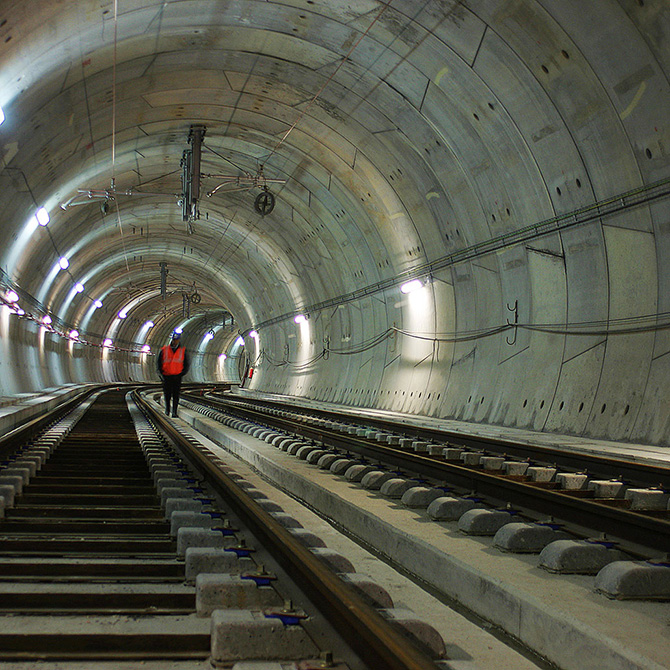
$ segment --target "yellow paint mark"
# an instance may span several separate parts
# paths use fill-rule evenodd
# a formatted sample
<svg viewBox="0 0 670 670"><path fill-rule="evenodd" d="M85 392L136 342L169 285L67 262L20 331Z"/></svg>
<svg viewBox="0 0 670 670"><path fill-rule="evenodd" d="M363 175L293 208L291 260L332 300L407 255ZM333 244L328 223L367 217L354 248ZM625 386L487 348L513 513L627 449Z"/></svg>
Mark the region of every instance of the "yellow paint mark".
<svg viewBox="0 0 670 670"><path fill-rule="evenodd" d="M440 198L440 194L438 192L432 191L426 195L426 199L429 200L433 198Z"/></svg>
<svg viewBox="0 0 670 670"><path fill-rule="evenodd" d="M633 99L626 109L620 114L620 119L625 120L634 110L640 101L646 89L646 81L643 81L640 85Z"/></svg>
<svg viewBox="0 0 670 670"><path fill-rule="evenodd" d="M394 220L397 219L405 217L404 212L397 212L393 214L391 214L390 218Z"/></svg>
<svg viewBox="0 0 670 670"><path fill-rule="evenodd" d="M435 85L439 85L441 78L445 75L449 73L449 68L445 66L440 70L436 76L435 81Z"/></svg>

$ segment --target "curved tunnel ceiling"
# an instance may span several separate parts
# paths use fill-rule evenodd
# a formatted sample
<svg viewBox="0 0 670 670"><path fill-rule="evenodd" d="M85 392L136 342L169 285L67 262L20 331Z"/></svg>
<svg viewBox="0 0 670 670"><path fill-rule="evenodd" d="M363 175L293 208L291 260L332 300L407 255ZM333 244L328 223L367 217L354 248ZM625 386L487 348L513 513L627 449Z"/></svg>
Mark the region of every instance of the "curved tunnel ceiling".
<svg viewBox="0 0 670 670"><path fill-rule="evenodd" d="M117 325L118 335L132 341L141 322L169 314L180 320L183 293L199 292L198 329L230 312L241 331L377 292L415 276L431 276L436 285L429 331L472 332L505 324L517 296L524 294L516 315L522 322L585 323L668 311L656 287L663 285L664 245L597 229L573 230L582 210L638 188L649 194L667 177L670 10L662 0L482 0L477 2L422 0L288 0L280 2L205 0L86 0L63 2L5 2L0 13L0 103L7 119L0 128L2 155L2 266L8 279L67 323L107 334L120 309L132 302L133 320ZM205 125L199 219L188 225L181 220L181 161L192 125ZM253 209L258 188L206 195L227 175L258 175L261 168L277 206L263 217ZM652 235L664 215L639 209L630 220L613 219L611 227ZM644 291L631 295L620 276L626 250L638 256ZM395 321L392 304L363 320L362 331L369 338ZM590 349L591 339L557 344L563 361ZM479 360L502 360L501 345L481 344ZM37 207L46 206L51 218L46 230L30 220ZM473 386L453 364L442 382ZM159 296L161 262L168 264L168 297ZM85 190L111 192L104 211L97 196L86 202ZM452 362L467 359L469 350L451 343ZM497 255L485 246L492 240L510 240ZM535 368L542 368L542 347L529 355ZM70 261L66 272L54 267L62 254ZM505 421L502 404L487 418ZM539 384L561 386L558 373ZM561 259L563 275L554 274L553 259ZM85 283L85 292L72 294L75 282ZM532 351L532 335L519 336ZM531 228L549 220L554 228ZM104 309L90 307L100 297Z"/></svg>

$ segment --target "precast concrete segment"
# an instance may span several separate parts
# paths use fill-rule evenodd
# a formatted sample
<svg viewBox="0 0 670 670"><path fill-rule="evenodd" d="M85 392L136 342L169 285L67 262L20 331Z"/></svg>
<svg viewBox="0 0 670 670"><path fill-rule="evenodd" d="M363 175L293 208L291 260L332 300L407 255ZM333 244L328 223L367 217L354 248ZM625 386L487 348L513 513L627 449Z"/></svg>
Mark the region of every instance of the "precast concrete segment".
<svg viewBox="0 0 670 670"><path fill-rule="evenodd" d="M630 510L667 510L670 505L670 494L660 489L650 489L628 488L624 495L625 499L630 501Z"/></svg>
<svg viewBox="0 0 670 670"><path fill-rule="evenodd" d="M288 530L292 536L299 540L303 545L310 547L326 548L326 544L323 539L314 533L303 528L289 528Z"/></svg>
<svg viewBox="0 0 670 670"><path fill-rule="evenodd" d="M670 566L667 562L653 561L615 561L602 568L596 576L595 581L595 590L610 598L624 600L649 599L670 600Z"/></svg>
<svg viewBox="0 0 670 670"><path fill-rule="evenodd" d="M513 522L502 526L495 534L493 540L493 545L500 550L518 553L539 553L549 544L558 540L569 539L570 535L550 524L534 523Z"/></svg>
<svg viewBox="0 0 670 670"><path fill-rule="evenodd" d="M271 586L259 586L252 580L243 578L238 574L215 573L199 573L196 578L196 613L201 617L211 616L214 610L221 609L245 609L260 610L270 607L276 607L282 605L283 600Z"/></svg>
<svg viewBox="0 0 670 670"><path fill-rule="evenodd" d="M414 611L404 608L390 608L392 609L382 610L382 614L396 625L402 628L411 637L428 650L433 659L438 659L446 657L446 648L443 640L441 636L432 625L421 619Z"/></svg>
<svg viewBox="0 0 670 670"><path fill-rule="evenodd" d="M610 543L604 541L566 540L553 541L541 551L538 566L547 570L561 574L582 574L595 575L603 568L611 562L625 560L625 555Z"/></svg>
<svg viewBox="0 0 670 670"><path fill-rule="evenodd" d="M505 510L478 509L474 508L464 513L458 520L458 527L460 531L470 535L489 536L493 536L498 532L501 527L514 521L515 515Z"/></svg>
<svg viewBox="0 0 670 670"><path fill-rule="evenodd" d="M374 607L379 608L389 609L394 607L393 600L387 591L376 582L366 575L355 572L339 573L342 580L357 589Z"/></svg>
<svg viewBox="0 0 670 670"><path fill-rule="evenodd" d="M282 659L301 659L318 657L318 651L314 644L300 625L284 625L278 618L267 618L262 612L247 610L214 610L211 617L211 661L216 666L222 666L236 660L245 659Z"/></svg>
<svg viewBox="0 0 670 670"><path fill-rule="evenodd" d="M229 432L196 417L191 420L201 432L222 444L233 453L251 463L265 476L276 482L313 508L345 525L355 536L385 552L405 568L505 630L566 670L629 670L636 668L663 670L670 664L670 652L658 643L665 631L665 618L657 608L663 604L637 603L635 612L622 612L618 618L590 596L594 584L591 577L560 577L560 582L548 584L535 567L537 558L500 553L493 559L480 545L455 532L453 526L443 525L441 534L415 519L416 511L403 510L375 501L365 489L354 490L347 484L341 485L331 478L316 477L313 469L302 461L274 459L273 451L266 453Z"/></svg>
<svg viewBox="0 0 670 670"><path fill-rule="evenodd" d="M445 490L423 486L413 486L404 492L401 498L401 504L410 508L426 508L435 500L444 496Z"/></svg>
<svg viewBox="0 0 670 670"><path fill-rule="evenodd" d="M184 558L185 566L185 578L187 583L195 584L198 575L202 573L218 574L222 573L235 574L241 574L253 571L256 567L254 561L248 556L240 556L234 552L215 547L190 547L186 549Z"/></svg>
<svg viewBox="0 0 670 670"><path fill-rule="evenodd" d="M442 496L431 502L427 509L427 512L430 518L436 521L456 521L466 512L476 507L479 503L475 500L471 498L461 498L450 496Z"/></svg>

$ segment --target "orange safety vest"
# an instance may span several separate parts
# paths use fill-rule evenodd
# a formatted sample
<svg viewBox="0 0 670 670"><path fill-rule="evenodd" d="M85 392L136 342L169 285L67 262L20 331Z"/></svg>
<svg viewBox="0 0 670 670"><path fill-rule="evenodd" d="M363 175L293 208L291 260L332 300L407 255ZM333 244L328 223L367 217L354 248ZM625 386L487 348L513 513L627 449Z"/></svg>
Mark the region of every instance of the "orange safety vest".
<svg viewBox="0 0 670 670"><path fill-rule="evenodd" d="M165 375L177 375L182 373L184 369L184 363L185 347L179 347L174 351L168 344L162 348L162 363L161 361L162 373Z"/></svg>

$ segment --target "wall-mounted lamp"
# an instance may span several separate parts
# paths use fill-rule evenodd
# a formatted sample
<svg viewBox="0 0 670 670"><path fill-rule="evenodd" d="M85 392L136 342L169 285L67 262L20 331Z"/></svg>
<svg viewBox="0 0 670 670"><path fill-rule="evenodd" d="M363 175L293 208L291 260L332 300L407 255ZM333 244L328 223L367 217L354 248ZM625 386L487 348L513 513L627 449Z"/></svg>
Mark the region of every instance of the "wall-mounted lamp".
<svg viewBox="0 0 670 670"><path fill-rule="evenodd" d="M75 285L75 292L77 293L81 293L83 292L85 288L83 284L81 282L77 282Z"/></svg>
<svg viewBox="0 0 670 670"><path fill-rule="evenodd" d="M51 319L50 315L47 314L43 316L41 320L43 325L49 326L52 322L52 317Z"/></svg>
<svg viewBox="0 0 670 670"><path fill-rule="evenodd" d="M258 339L258 333L256 330L252 330L249 332L249 336L254 339Z"/></svg>
<svg viewBox="0 0 670 670"><path fill-rule="evenodd" d="M103 343L103 347L107 348L112 347L113 343L112 339L110 338L106 338Z"/></svg>
<svg viewBox="0 0 670 670"><path fill-rule="evenodd" d="M239 336L235 342L236 345L239 346L244 346L245 344L244 338L241 336Z"/></svg>
<svg viewBox="0 0 670 670"><path fill-rule="evenodd" d="M102 308L103 304L101 300L97 299L98 300L95 300L93 304L96 309Z"/></svg>
<svg viewBox="0 0 670 670"><path fill-rule="evenodd" d="M45 207L40 207L36 212L35 216L40 226L47 226L50 221L50 217L48 212Z"/></svg>
<svg viewBox="0 0 670 670"><path fill-rule="evenodd" d="M305 323L307 320L307 316L303 314L299 314L294 317L294 322L297 324Z"/></svg>
<svg viewBox="0 0 670 670"><path fill-rule="evenodd" d="M148 329L154 327L154 322L150 320L149 319L146 323L145 321L144 327Z"/></svg>
<svg viewBox="0 0 670 670"><path fill-rule="evenodd" d="M19 296L18 295L15 291L10 289L11 290L6 291L5 298L8 302L13 303L17 302L19 300Z"/></svg>
<svg viewBox="0 0 670 670"><path fill-rule="evenodd" d="M421 288L425 285L420 279L414 279L405 283L400 286L400 291L404 294L408 294Z"/></svg>
<svg viewBox="0 0 670 670"><path fill-rule="evenodd" d="M149 345L144 345L142 348L142 352L145 353L150 353L151 349Z"/></svg>
<svg viewBox="0 0 670 670"><path fill-rule="evenodd" d="M120 319L124 319L127 318L127 312L124 310L126 309L123 309L119 311L118 316Z"/></svg>
<svg viewBox="0 0 670 670"><path fill-rule="evenodd" d="M218 358L219 358L219 361L223 361L227 359L227 355L225 353L221 353Z"/></svg>
<svg viewBox="0 0 670 670"><path fill-rule="evenodd" d="M67 258L63 256L64 257L60 257L59 261L59 265L61 269L66 270L69 266L69 262Z"/></svg>
<svg viewBox="0 0 670 670"><path fill-rule="evenodd" d="M70 339L75 340L79 337L79 333L77 330L73 329L69 332L68 336Z"/></svg>

